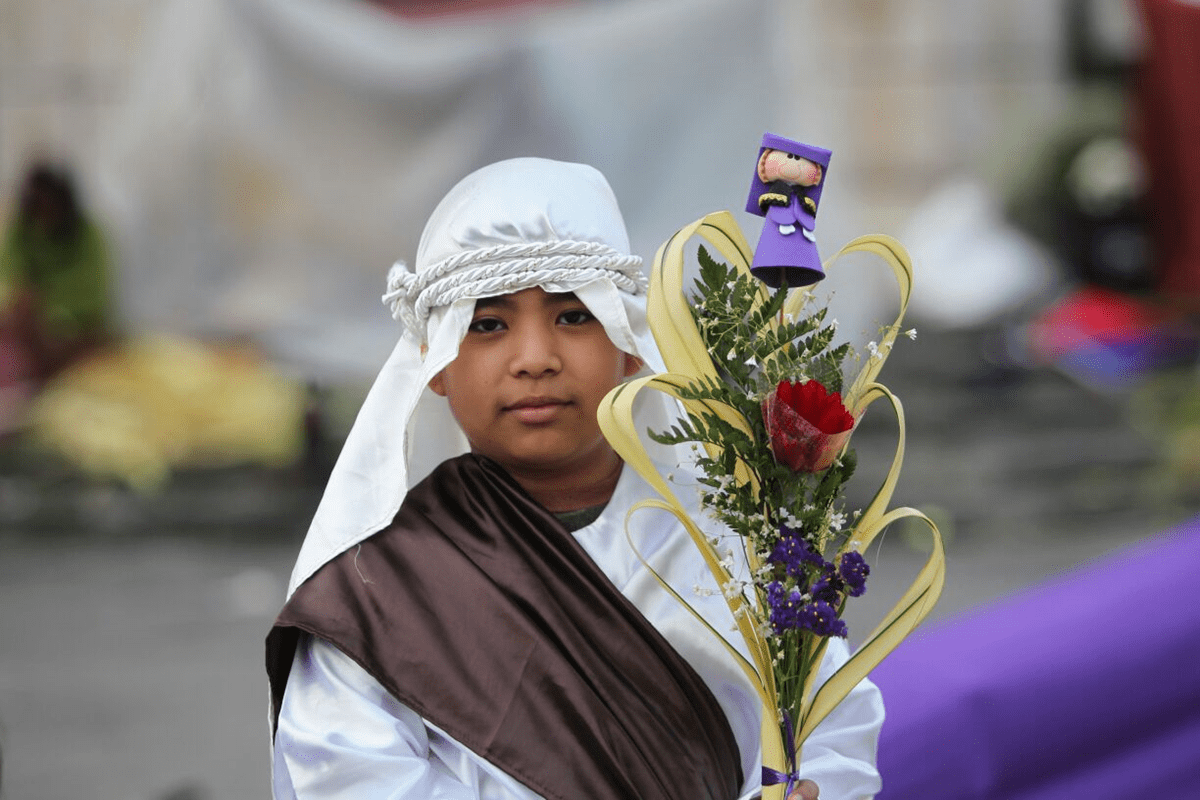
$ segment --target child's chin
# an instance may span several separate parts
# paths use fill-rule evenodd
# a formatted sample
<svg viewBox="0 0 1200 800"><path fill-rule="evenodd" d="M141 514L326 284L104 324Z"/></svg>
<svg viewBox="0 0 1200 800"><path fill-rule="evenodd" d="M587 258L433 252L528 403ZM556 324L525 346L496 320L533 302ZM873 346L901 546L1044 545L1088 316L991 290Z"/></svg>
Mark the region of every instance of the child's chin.
<svg viewBox="0 0 1200 800"><path fill-rule="evenodd" d="M569 472L582 466L586 466L612 452L605 442L598 444L584 444L578 441L547 436L541 441L512 444L507 450L492 457L497 462L508 465L513 469L538 472L555 471Z"/></svg>

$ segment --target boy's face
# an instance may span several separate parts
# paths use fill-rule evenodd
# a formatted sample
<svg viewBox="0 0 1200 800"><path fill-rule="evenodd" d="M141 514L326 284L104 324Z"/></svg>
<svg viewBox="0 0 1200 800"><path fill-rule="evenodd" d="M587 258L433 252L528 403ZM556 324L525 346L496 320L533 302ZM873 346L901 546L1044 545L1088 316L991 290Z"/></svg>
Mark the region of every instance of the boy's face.
<svg viewBox="0 0 1200 800"><path fill-rule="evenodd" d="M472 321L455 360L429 382L431 390L447 398L452 412L470 442L473 452L487 456L513 472L560 472L565 476L573 470L587 470L594 464L610 461L614 456L596 421L597 406L608 391L638 370L641 362L615 347L599 322L573 294L549 294L537 287L515 293L477 301Z"/></svg>

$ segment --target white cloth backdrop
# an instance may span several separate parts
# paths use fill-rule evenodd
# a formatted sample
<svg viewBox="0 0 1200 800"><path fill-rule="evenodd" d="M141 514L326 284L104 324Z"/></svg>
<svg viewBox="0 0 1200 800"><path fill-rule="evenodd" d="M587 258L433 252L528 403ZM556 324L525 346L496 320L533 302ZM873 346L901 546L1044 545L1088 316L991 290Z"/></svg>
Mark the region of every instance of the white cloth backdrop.
<svg viewBox="0 0 1200 800"><path fill-rule="evenodd" d="M705 212L734 209L753 243L760 221L742 211L760 135L767 130L835 148L818 238L826 253L865 229L853 219L851 193L838 188L838 159L852 157L838 140L839 124L822 101L820 37L795 27L796 13L777 0L634 0L524 7L512 12L411 22L354 0L168 0L147 31L126 111L106 133L93 181L97 201L113 228L121 254L118 294L130 330L163 330L205 337L245 337L262 344L270 356L306 377L341 380L371 377L395 341L395 325L379 302L387 269L397 257L412 261L418 233L437 200L464 174L485 163L520 154L589 162L607 175L622 205L635 251L649 259L666 235ZM802 52L806 75L792 75Z"/></svg>

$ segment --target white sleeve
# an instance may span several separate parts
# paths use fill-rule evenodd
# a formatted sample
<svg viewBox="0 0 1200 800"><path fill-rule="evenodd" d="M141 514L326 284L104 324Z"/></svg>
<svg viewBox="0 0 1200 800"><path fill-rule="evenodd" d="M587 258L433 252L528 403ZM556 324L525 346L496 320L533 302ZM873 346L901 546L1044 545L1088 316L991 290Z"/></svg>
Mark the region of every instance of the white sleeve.
<svg viewBox="0 0 1200 800"><path fill-rule="evenodd" d="M374 678L327 641L304 635L298 645L283 700L275 738L273 788L276 800L405 800L409 798L452 800L515 796L489 779L483 780L467 759L458 758L461 776L450 769L431 744L431 735L444 748L448 743L429 729L417 714L389 694Z"/></svg>
<svg viewBox="0 0 1200 800"><path fill-rule="evenodd" d="M799 770L800 777L810 779L819 785L821 800L861 800L872 797L881 789L881 780L876 765L877 744L884 717L884 708L880 690L868 679L863 679L831 713L813 730L803 748ZM849 658L849 650L845 639L831 638L818 676L823 681Z"/></svg>

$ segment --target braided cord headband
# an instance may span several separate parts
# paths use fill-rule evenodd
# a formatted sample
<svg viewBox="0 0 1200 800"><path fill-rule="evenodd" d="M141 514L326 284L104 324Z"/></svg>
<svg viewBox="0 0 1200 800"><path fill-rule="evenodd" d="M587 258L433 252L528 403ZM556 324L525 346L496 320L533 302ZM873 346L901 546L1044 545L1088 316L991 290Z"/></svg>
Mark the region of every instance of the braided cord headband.
<svg viewBox="0 0 1200 800"><path fill-rule="evenodd" d="M641 270L642 257L624 254L605 244L594 242L565 240L561 241L506 244L456 253L418 274L409 271L404 261L397 261L389 272L386 292L381 300L391 308L393 317L401 321L412 334L422 341L430 310L464 298L490 297L555 282L565 283L576 282L604 273L620 289L634 295L645 294L649 281Z"/></svg>

